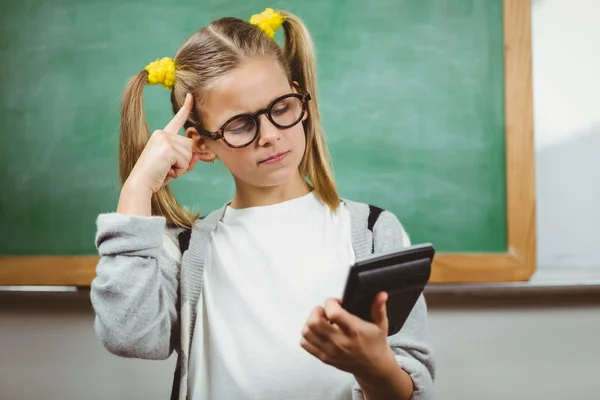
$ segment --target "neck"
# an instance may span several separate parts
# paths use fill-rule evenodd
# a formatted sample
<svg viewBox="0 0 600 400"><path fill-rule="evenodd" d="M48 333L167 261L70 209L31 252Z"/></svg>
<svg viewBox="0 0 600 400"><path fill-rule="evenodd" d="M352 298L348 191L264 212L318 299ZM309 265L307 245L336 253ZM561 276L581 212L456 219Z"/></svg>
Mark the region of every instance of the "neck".
<svg viewBox="0 0 600 400"><path fill-rule="evenodd" d="M236 178L236 193L230 205L232 208L237 209L260 206L272 205L303 196L309 193L312 189L298 171L295 177L280 185L269 187L261 187L251 186L239 181Z"/></svg>

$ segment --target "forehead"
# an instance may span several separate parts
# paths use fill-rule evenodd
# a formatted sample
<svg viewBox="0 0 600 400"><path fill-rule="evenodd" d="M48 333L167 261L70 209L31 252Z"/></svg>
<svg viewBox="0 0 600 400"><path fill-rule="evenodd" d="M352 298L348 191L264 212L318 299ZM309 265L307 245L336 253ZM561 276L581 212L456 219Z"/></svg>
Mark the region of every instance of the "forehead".
<svg viewBox="0 0 600 400"><path fill-rule="evenodd" d="M266 106L277 97L291 92L291 87L285 72L276 60L269 58L260 58L248 61L225 76L207 93L204 99L202 113L206 124L217 121L222 121L236 114L253 112Z"/></svg>

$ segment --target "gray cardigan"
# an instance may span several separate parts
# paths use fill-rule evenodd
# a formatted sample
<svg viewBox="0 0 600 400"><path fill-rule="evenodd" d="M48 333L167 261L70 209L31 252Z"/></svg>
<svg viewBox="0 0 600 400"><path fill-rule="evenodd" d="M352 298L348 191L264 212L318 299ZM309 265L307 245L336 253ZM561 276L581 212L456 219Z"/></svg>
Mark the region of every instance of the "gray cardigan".
<svg viewBox="0 0 600 400"><path fill-rule="evenodd" d="M189 355L203 282L203 270L211 233L223 215L224 207L198 220L192 232L189 249L184 252L180 264L164 251L163 240L165 232L174 238L179 232L166 227L165 218L132 216L115 213L102 214L98 217L96 243L100 257L96 276L91 285L91 299L95 312L95 330L104 345L111 353L125 357L148 359L167 359L175 350L179 354L171 399L187 400ZM401 367L410 374L415 386L412 400L424 400L433 398L434 362L428 336L426 300L421 296L400 332L387 339ZM369 209L367 204L343 200L350 210L352 222L352 243L357 260L369 255L374 244L375 254L409 245L408 237L399 221L392 213L385 211L379 216L372 233L367 227ZM353 400L364 399L363 393L356 383L353 392Z"/></svg>

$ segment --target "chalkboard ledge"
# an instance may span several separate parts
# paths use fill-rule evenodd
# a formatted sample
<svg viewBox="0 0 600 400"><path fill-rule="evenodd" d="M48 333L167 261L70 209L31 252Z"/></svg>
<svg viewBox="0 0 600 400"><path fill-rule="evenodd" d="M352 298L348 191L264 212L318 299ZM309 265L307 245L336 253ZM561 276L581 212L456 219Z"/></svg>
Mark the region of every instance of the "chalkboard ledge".
<svg viewBox="0 0 600 400"><path fill-rule="evenodd" d="M500 298L515 297L519 298L530 297L549 297L554 298L567 296L584 297L597 297L600 301L600 265L593 267L566 268L562 267L538 267L537 271L528 281L520 282L509 282L489 283L441 284L435 283L427 286L425 293L428 298L470 298L475 297Z"/></svg>
<svg viewBox="0 0 600 400"><path fill-rule="evenodd" d="M521 282L477 283L454 284L450 283L433 283L428 285L425 291L425 296L430 303L448 305L452 304L471 305L482 304L491 301L506 301L516 303L523 301L534 301L557 304L575 300L591 300L595 302L600 301L600 265L595 268L539 268L529 281ZM23 286L0 286L0 292L26 295L26 293L45 293L80 294L89 293L89 287L65 286Z"/></svg>

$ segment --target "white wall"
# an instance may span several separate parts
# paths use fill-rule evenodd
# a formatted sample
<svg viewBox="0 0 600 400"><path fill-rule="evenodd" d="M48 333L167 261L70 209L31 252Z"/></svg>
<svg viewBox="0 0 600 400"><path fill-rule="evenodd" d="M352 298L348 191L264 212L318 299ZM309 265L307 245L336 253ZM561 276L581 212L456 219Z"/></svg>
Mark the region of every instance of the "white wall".
<svg viewBox="0 0 600 400"><path fill-rule="evenodd" d="M0 294L0 400L118 400L139 399L150 400L169 399L171 380L175 363L175 358L165 361L147 361L119 358L108 353L98 341L93 331L93 311L86 294L5 294Z"/></svg>
<svg viewBox="0 0 600 400"><path fill-rule="evenodd" d="M600 398L600 381L597 376L600 366L598 336L600 329L600 301L594 305L546 306L521 304L469 307L458 307L435 305L430 308L430 326L434 336L438 374L436 382L436 400L594 400ZM130 360L113 356L106 352L93 333L93 313L85 294L25 296L0 294L0 391L0 400L107 400L166 400L169 396L175 360L155 361Z"/></svg>
<svg viewBox="0 0 600 400"><path fill-rule="evenodd" d="M600 235L597 230L600 225L600 0L532 0L534 113L536 149L536 178L538 229L538 262L541 268L550 267L588 267L600 269L600 262L597 252L600 247Z"/></svg>
<svg viewBox="0 0 600 400"><path fill-rule="evenodd" d="M435 336L439 374L436 380L436 400L600 400L600 382L597 377L600 367L598 338L600 330L600 301L594 306L574 305L567 307L529 306L525 305L472 308L455 307L433 308L431 312L431 329Z"/></svg>
<svg viewBox="0 0 600 400"><path fill-rule="evenodd" d="M600 29L600 0L533 0L533 37L539 263L541 268L600 267L596 254L600 246L600 236L596 228L600 225ZM600 305L591 306L578 305L545 307L503 306L473 308L431 306L431 326L435 339L439 369L436 400L470 400L597 399L600 395L600 381L596 375L600 368ZM95 338L92 327L93 313L85 296L71 294L57 297L0 295L0 400L127 399L167 399L175 360L159 361L126 360L109 355ZM558 189L556 193L549 189L553 183Z"/></svg>

